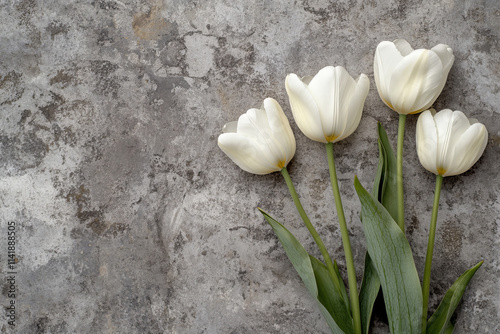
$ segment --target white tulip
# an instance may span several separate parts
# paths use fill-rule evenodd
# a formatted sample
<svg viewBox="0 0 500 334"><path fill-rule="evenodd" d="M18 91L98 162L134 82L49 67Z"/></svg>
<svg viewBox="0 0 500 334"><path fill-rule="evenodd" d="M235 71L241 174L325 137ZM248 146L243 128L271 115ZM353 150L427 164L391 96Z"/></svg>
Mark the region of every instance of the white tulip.
<svg viewBox="0 0 500 334"><path fill-rule="evenodd" d="M320 70L316 76L301 79L295 74L288 74L285 84L294 118L301 131L309 138L315 141L326 143L339 141L351 135L359 125L365 100L369 89L369 80L364 73L355 81L344 68L328 66Z"/></svg>
<svg viewBox="0 0 500 334"><path fill-rule="evenodd" d="M444 109L437 113L432 109L424 112L419 116L417 124L416 137L417 152L420 161L424 168L437 175L446 176L457 175L463 173L472 167L482 155L487 143L488 134L485 126L474 119L469 119L460 111L453 111L449 109Z"/></svg>
<svg viewBox="0 0 500 334"><path fill-rule="evenodd" d="M271 98L266 98L263 103L263 106L259 109L254 108L249 110L244 114L239 117L238 121L231 122L226 124L223 129L223 133L218 138L218 145L225 154L230 158L242 169L248 172L256 174L266 174L279 171L287 165L295 154L296 146L295 139L287 118L277 101Z"/></svg>
<svg viewBox="0 0 500 334"><path fill-rule="evenodd" d="M386 105L400 114L414 114L429 109L442 91L454 59L453 50L448 46L441 43L430 50L424 49L414 50L406 40L398 39L393 42L383 41L377 47L374 62L374 75L378 93Z"/></svg>

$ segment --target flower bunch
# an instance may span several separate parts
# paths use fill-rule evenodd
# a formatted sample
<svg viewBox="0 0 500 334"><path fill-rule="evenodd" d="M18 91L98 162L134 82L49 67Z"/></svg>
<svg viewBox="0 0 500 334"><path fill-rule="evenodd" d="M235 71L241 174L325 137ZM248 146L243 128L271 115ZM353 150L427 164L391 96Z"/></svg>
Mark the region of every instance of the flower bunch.
<svg viewBox="0 0 500 334"><path fill-rule="evenodd" d="M294 155L296 148L295 138L284 112L276 100L267 97L260 109L250 109L235 122L226 124L217 142L222 151L242 169L255 174L264 174L281 171L300 216L322 254L323 262L310 255L286 227L261 210L282 244L292 264L315 300L333 333L368 333L373 306L378 293L382 289L391 333L450 333L453 329L451 318L468 283L482 262L465 272L449 289L435 313L429 319L427 315L431 267L440 194L443 177L462 174L478 161L486 147L487 135L486 127L475 120L469 119L460 111L429 109L441 93L454 60L453 49L441 43L429 50L423 49L414 50L406 40L399 39L393 42L381 42L376 49L374 61L374 74L377 90L384 103L399 114L399 125L396 156L392 150L386 133L379 122L378 137L380 158L372 194L368 193L356 177L353 182L362 206L361 214L367 249L361 290L358 286L349 236L336 174L333 144L350 136L359 125L370 84L368 77L363 73L355 80L342 66L322 68L314 77L300 77L293 73L286 76L285 85L294 119L303 134L314 141L325 144L330 178L346 261L348 290L344 285L341 273L302 206L286 167ZM403 146L406 115L421 113L417 121L416 138L418 157L424 168L436 174L436 186L423 279L421 284L404 228Z"/></svg>

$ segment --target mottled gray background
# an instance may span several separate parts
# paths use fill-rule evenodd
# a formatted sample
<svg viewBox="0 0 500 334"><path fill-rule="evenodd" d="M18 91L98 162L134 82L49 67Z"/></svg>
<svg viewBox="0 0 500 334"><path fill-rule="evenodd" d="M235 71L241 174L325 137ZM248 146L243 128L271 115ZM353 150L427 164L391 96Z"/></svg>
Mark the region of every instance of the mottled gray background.
<svg viewBox="0 0 500 334"><path fill-rule="evenodd" d="M301 222L279 173L259 177L240 170L218 149L216 142L222 126L269 96L277 99L291 118L283 82L287 73L314 74L325 65L343 65L354 77L366 72L372 83L360 126L353 135L336 146L336 162L360 281L365 250L359 214L360 206L352 185L355 173L370 188L377 164L376 121L382 122L395 145L398 116L381 102L374 86L372 65L375 47L380 41L406 38L416 49L446 43L453 48L456 58L442 95L436 100L436 109L456 108L486 124L490 135L485 154L471 170L460 176L445 179L440 207L430 304L432 311L456 277L483 258L485 262L471 283L458 310L456 333L499 333L500 303L499 266L500 181L500 3L495 0L393 1L355 0L248 1L244 0L166 1L114 0L0 0L0 236L2 281L6 274L6 244L7 220L15 221L18 227L17 246L17 328L12 331L2 313L0 333L328 333L328 328L270 228L255 208L262 207L287 225L313 254L319 255ZM288 168L305 207L344 273L345 269L323 145L306 139L290 119L297 141L297 154ZM415 115L407 120L404 169L405 173L407 234L414 250L417 269L422 272L435 177L419 165L415 150ZM376 312L375 332L386 333L382 312ZM1 304L7 306L6 285L3 281Z"/></svg>

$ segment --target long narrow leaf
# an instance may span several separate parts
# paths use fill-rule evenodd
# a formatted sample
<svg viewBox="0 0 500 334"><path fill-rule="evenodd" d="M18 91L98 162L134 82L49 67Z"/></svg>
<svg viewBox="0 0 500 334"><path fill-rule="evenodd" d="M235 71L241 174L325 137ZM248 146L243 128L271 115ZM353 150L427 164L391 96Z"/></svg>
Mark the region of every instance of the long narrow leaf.
<svg viewBox="0 0 500 334"><path fill-rule="evenodd" d="M362 333L367 334L369 333L370 323L374 304L379 292L380 288L380 281L377 274L375 267L367 251L365 258L365 265L363 278L360 293L360 307L362 327Z"/></svg>
<svg viewBox="0 0 500 334"><path fill-rule="evenodd" d="M330 328L334 334L349 334L353 333L352 319L344 301L340 289L335 288L331 281L325 266L320 262L309 255L300 243L285 227L259 208L260 211L276 233L287 255L295 269L311 294L317 302L321 312L325 318ZM314 260L314 267L312 262Z"/></svg>
<svg viewBox="0 0 500 334"><path fill-rule="evenodd" d="M450 321L453 314L460 301L467 286L470 281L483 262L483 260L462 274L453 284L449 289L438 307L428 322L427 327L427 334L442 334L451 333L448 328L451 326L453 330L453 326Z"/></svg>
<svg viewBox="0 0 500 334"><path fill-rule="evenodd" d="M340 283L340 287L341 293L343 297L345 305L346 305L346 309L350 311L351 310L350 305L350 300L347 293L344 283L344 282L342 278L336 261L334 261L334 267L338 280Z"/></svg>
<svg viewBox="0 0 500 334"><path fill-rule="evenodd" d="M355 182L355 188L362 205L363 226L367 243L367 248L376 270L381 283L391 334L420 334L421 328L422 302L422 293L419 279L412 255L410 246L404 234L386 209L372 196L365 190L356 177Z"/></svg>
<svg viewBox="0 0 500 334"><path fill-rule="evenodd" d="M346 329L351 333L353 332L352 327L352 318L349 310L344 302L342 294L338 292L330 277L327 267L317 259L310 255L310 258L315 275L318 289L318 299L320 302L329 312L335 319L339 327Z"/></svg>
<svg viewBox="0 0 500 334"><path fill-rule="evenodd" d="M447 324L449 325L444 329L443 334L452 334L452 333L454 329L454 325L451 321Z"/></svg>
<svg viewBox="0 0 500 334"><path fill-rule="evenodd" d="M382 125L378 122L378 132L379 150L384 150L384 166L383 183L380 190L381 196L379 200L395 220L398 215L397 198L397 160L389 142L387 134Z"/></svg>
<svg viewBox="0 0 500 334"><path fill-rule="evenodd" d="M396 174L397 168L396 159L384 128L379 121L377 130L378 134L379 161L372 191L372 195L385 207L395 220L398 213L397 200L396 196L397 192ZM376 270L368 253L365 256L365 268L360 293L360 307L362 326L362 333L369 334L370 323L374 304L380 289L380 282Z"/></svg>
<svg viewBox="0 0 500 334"><path fill-rule="evenodd" d="M382 196L384 188L384 182L385 176L387 169L387 162L386 151L382 144L380 136L378 140L379 156L379 160L376 173L375 175L374 184L372 191L372 195L380 201L382 200Z"/></svg>

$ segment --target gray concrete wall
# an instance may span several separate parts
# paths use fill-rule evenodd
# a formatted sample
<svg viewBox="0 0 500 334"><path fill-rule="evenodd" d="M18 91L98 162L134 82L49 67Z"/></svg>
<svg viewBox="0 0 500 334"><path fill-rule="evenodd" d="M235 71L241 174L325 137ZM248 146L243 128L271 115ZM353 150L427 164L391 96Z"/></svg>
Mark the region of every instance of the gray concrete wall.
<svg viewBox="0 0 500 334"><path fill-rule="evenodd" d="M395 145L398 118L378 97L373 78L373 53L379 41L406 38L416 49L446 43L454 49L456 59L443 92L434 107L458 109L486 124L490 135L484 157L466 174L445 179L441 200L430 304L433 310L456 277L481 259L486 260L463 297L458 313L456 333L500 333L499 238L500 194L500 3L494 0L398 1L348 0L245 1L117 0L5 0L0 2L0 235L2 280L7 274L7 221L17 223L16 327L13 331L2 316L1 333L328 333L328 329L274 235L256 208L261 206L291 229L311 252L319 256L294 207L280 174L257 176L241 171L215 145L222 126L269 96L278 99L290 119L297 141L297 154L288 168L305 206L344 273L345 268L323 145L309 140L300 133L291 116L283 82L287 73L313 74L326 65L343 65L354 77L366 72L372 83L359 129L352 136L336 145L336 160L359 280L365 252L359 204L352 185L355 173L366 186L371 185L377 164L376 121L382 122ZM408 118L404 162L408 232L418 270L422 272L435 177L420 166L415 152L415 115ZM385 333L382 311L376 312L375 332ZM1 305L8 306L8 284L3 282Z"/></svg>

